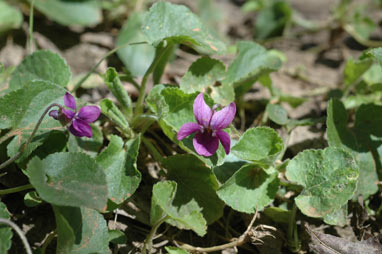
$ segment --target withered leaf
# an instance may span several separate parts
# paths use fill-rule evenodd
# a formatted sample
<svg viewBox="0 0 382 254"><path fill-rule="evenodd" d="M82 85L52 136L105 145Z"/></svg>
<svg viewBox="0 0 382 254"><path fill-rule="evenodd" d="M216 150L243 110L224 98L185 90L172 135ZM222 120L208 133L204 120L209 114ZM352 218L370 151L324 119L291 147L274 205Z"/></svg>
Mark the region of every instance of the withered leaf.
<svg viewBox="0 0 382 254"><path fill-rule="evenodd" d="M365 241L353 242L340 237L335 236L314 231L307 226L305 227L310 236L312 241L309 245L311 251L317 254L366 254L382 254L382 245L377 239L371 240L369 239Z"/></svg>

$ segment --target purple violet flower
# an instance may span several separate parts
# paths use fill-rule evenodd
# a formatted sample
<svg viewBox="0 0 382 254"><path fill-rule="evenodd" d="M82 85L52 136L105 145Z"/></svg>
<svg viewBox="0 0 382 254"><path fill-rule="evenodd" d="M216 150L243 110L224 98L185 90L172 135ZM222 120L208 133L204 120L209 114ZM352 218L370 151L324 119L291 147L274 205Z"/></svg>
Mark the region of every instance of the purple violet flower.
<svg viewBox="0 0 382 254"><path fill-rule="evenodd" d="M58 110L53 110L49 112L49 116L53 117L54 119L58 120L65 125L71 124L67 129L74 135L80 137L86 136L87 137L92 137L92 130L90 124L99 118L100 112L100 108L97 106L84 106L77 112L76 102L74 97L70 93L66 92L64 99L64 103L66 107L71 109L66 109L62 107Z"/></svg>
<svg viewBox="0 0 382 254"><path fill-rule="evenodd" d="M186 137L194 133L196 133L193 139L193 144L194 148L198 154L208 157L216 153L219 145L219 139L223 146L226 154L229 154L230 150L230 136L222 130L227 127L234 119L236 111L236 104L233 102L219 111L216 111L215 105L212 110L204 101L203 93L200 93L196 98L193 105L193 110L197 123L189 122L182 125L177 135L177 140L182 140Z"/></svg>

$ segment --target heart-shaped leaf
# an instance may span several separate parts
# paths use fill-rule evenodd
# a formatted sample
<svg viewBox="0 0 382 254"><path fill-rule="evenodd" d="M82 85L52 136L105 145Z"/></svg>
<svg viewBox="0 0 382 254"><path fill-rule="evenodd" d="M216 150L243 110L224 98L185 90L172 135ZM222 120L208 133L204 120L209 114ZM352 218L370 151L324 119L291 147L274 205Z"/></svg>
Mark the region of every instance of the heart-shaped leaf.
<svg viewBox="0 0 382 254"><path fill-rule="evenodd" d="M0 253L8 253L8 251L10 248L12 244L12 237L13 235L11 227L1 224L0 229ZM9 219L10 219L10 215L5 204L1 202L0 203L0 218Z"/></svg>
<svg viewBox="0 0 382 254"><path fill-rule="evenodd" d="M351 198L355 192L359 171L358 165L351 154L342 149L329 147L323 150L306 150L300 153L290 161L286 169L286 175L289 180L302 185L304 189L300 195L295 198L296 206L305 214L312 217L322 217L334 212L347 203Z"/></svg>
<svg viewBox="0 0 382 254"><path fill-rule="evenodd" d="M105 173L108 186L108 197L113 203L119 204L131 196L137 188L141 179L141 174L138 170L136 164L137 157L140 144L140 136L130 140L125 144L121 138L114 135L110 137L110 142L107 148L101 153L97 157L96 161L103 169Z"/></svg>
<svg viewBox="0 0 382 254"><path fill-rule="evenodd" d="M88 208L80 207L52 206L55 214L57 227L57 247L56 252L59 253L83 254L98 253L110 253L109 246L109 236L106 222L102 215L96 211Z"/></svg>
<svg viewBox="0 0 382 254"><path fill-rule="evenodd" d="M191 200L186 206L179 206L175 201L175 197L177 189L177 185L176 182L170 181L166 181L164 182L160 182L154 185L153 188L152 203L150 217L150 221L153 226L164 219L168 223L181 229L190 229L197 233L198 235L202 236L206 234L207 224L206 226L206 221L201 213L201 209L195 200Z"/></svg>
<svg viewBox="0 0 382 254"><path fill-rule="evenodd" d="M20 27L22 23L23 19L23 16L21 12L17 9L11 6L6 2L2 0L0 0L0 33L2 33L8 30L12 29L16 29Z"/></svg>
<svg viewBox="0 0 382 254"><path fill-rule="evenodd" d="M225 76L225 67L224 63L218 60L212 58L206 57L201 57L193 63L189 68L187 72L183 77L180 83L181 90L187 93L202 92L208 93L215 102L223 105L227 105L234 100L234 90L232 85L226 83L222 84Z"/></svg>
<svg viewBox="0 0 382 254"><path fill-rule="evenodd" d="M57 0L34 0L35 7L41 12L51 19L63 25L76 25L89 26L98 24L102 19L101 8L100 10L99 2L94 0L77 1Z"/></svg>
<svg viewBox="0 0 382 254"><path fill-rule="evenodd" d="M239 141L232 147L232 153L241 159L258 163L269 165L276 159L278 154L282 151L283 147L283 141L273 129L266 127L257 127L248 129L241 137Z"/></svg>
<svg viewBox="0 0 382 254"><path fill-rule="evenodd" d="M279 181L277 175L277 171L269 174L255 164L249 164L242 167L229 178L217 191L218 196L229 206L238 211L248 213L254 213L258 210L262 209L273 201L279 186Z"/></svg>
<svg viewBox="0 0 382 254"><path fill-rule="evenodd" d="M50 51L44 50L40 50L33 53L25 58L12 74L10 82L10 90L16 90L32 84L28 84L32 81L37 80L41 80L48 81L55 84L65 87L68 83L71 77L71 73L69 68L65 61L62 57L57 54Z"/></svg>
<svg viewBox="0 0 382 254"><path fill-rule="evenodd" d="M198 17L185 6L172 4L168 2L164 2L160 1L152 6L144 18L142 29L144 34L150 43L156 46L164 40L166 40L181 44L185 44L195 49L201 53L207 53L214 54L226 51L225 44L211 34L206 26L200 21Z"/></svg>
<svg viewBox="0 0 382 254"><path fill-rule="evenodd" d="M139 45L123 47L116 52L120 58L129 71L131 72L133 76L143 76L147 70L154 59L155 53L155 47L145 44L147 45ZM146 41L147 39L145 35L143 34L141 29L143 20L143 15L139 13L133 13L128 19L122 28L117 38L116 46L120 46L124 44L138 42Z"/></svg>
<svg viewBox="0 0 382 254"><path fill-rule="evenodd" d="M239 53L229 67L226 74L226 78L223 83L234 84L236 96L240 96L244 94L247 90L251 88L253 84L259 77L263 75L271 72L276 71L281 67L281 61L278 55L266 50L264 47L254 42L246 41L241 41L237 43L237 46Z"/></svg>
<svg viewBox="0 0 382 254"><path fill-rule="evenodd" d="M166 158L163 163L164 167L168 170L167 179L177 182L177 190L173 204L175 204L182 209L181 207L186 207L191 202L196 201L202 209L202 213L208 224L212 223L218 219L223 215L223 211L224 203L220 200L216 194L216 190L218 189L218 183L216 178L210 169L205 166L203 162L202 162L192 155L177 155Z"/></svg>
<svg viewBox="0 0 382 254"><path fill-rule="evenodd" d="M55 205L81 207L86 207L101 210L105 209L107 198L107 191L106 178L102 168L98 165L94 159L82 153L71 153L63 152L50 155L43 160L35 157L29 162L27 169L27 173L31 183L35 188L41 198L46 201Z"/></svg>
<svg viewBox="0 0 382 254"><path fill-rule="evenodd" d="M360 144L357 139L357 136L362 135L362 131L353 132L347 127L348 123L348 115L342 102L338 100L334 99L329 102L327 112L328 114L326 123L327 125L327 130L328 142L331 147L343 148L352 153L359 165L359 175L356 193L355 192L355 197L361 195L365 198L377 192L378 188L377 184L378 180L378 176L376 170L372 151L370 151L370 146ZM376 115L366 117L367 121L365 122L369 122L369 119L375 119L379 113L376 112ZM362 112L362 115L368 114L369 110ZM368 126L365 130L369 130ZM361 121L358 118L358 123Z"/></svg>

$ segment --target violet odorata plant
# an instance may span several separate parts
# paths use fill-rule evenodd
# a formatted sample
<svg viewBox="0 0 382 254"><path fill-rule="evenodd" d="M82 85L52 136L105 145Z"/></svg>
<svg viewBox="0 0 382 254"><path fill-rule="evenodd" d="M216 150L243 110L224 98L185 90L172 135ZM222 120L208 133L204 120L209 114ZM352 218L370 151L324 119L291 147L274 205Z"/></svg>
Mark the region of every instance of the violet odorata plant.
<svg viewBox="0 0 382 254"><path fill-rule="evenodd" d="M229 154L230 150L230 138L229 134L223 131L234 119L236 111L236 104L233 102L219 111L216 111L216 105L211 109L204 101L203 93L200 93L196 98L193 105L193 111L197 123L189 122L183 125L180 129L177 135L177 140L182 140L191 134L196 133L193 139L193 146L197 153L203 156L209 157L216 153L220 142L223 146L226 154Z"/></svg>

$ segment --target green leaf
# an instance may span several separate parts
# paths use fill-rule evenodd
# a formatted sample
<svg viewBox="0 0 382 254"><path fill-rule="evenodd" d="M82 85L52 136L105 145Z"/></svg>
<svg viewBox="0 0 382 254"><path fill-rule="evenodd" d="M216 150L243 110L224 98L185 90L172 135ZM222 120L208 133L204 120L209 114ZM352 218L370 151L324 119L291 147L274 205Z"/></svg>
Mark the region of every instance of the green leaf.
<svg viewBox="0 0 382 254"><path fill-rule="evenodd" d="M291 211L286 210L278 207L268 207L264 209L264 214L275 222L277 223L281 223L288 224L290 220L291 215L292 217Z"/></svg>
<svg viewBox="0 0 382 254"><path fill-rule="evenodd" d="M382 161L381 157L382 153L382 148L381 144L382 136L382 132L379 127L382 123L382 116L381 118L382 111L382 106L373 104L365 104L360 106L356 113L356 119L354 125L354 131L356 134L359 142L362 146L363 149L362 152L370 152L374 158L374 167L380 178L382 174L382 167L380 166Z"/></svg>
<svg viewBox="0 0 382 254"><path fill-rule="evenodd" d="M13 7L6 2L2 0L0 0L0 34L8 30L12 29L16 29L20 28L21 25L23 20L23 16L22 14L17 8Z"/></svg>
<svg viewBox="0 0 382 254"><path fill-rule="evenodd" d="M226 83L222 84L225 76L225 67L224 63L218 60L207 57L202 57L197 60L191 65L186 73L181 80L180 85L181 90L187 93L201 92L205 92L209 93L212 98L215 102L223 105L227 105L234 100L234 90L232 85Z"/></svg>
<svg viewBox="0 0 382 254"><path fill-rule="evenodd" d="M155 48L151 45L135 45L121 48L116 52L124 64L133 75L134 76L143 76L147 70L154 59L155 53ZM142 32L141 28L143 20L143 15L140 13L133 13L128 19L122 28L117 38L116 45L118 47L125 44L130 43L138 42L147 41L146 37Z"/></svg>
<svg viewBox="0 0 382 254"><path fill-rule="evenodd" d="M151 225L155 225L163 219L168 223L181 229L190 229L197 233L200 237L206 234L207 227L206 222L201 212L201 209L195 200L191 200L186 206L179 207L179 205L175 201L175 197L177 189L177 185L176 182L170 181L166 181L162 182L156 183L153 187L152 203L150 217L150 221Z"/></svg>
<svg viewBox="0 0 382 254"><path fill-rule="evenodd" d="M362 195L364 199L377 192L378 188L376 183L378 180L378 176L375 169L373 156L371 152L368 152L368 148L363 148L358 142L355 134L347 127L348 123L348 114L342 102L336 99L332 99L328 105L327 113L328 113L326 125L327 125L327 130L328 142L331 147L343 148L354 154L352 155L356 158L359 165L359 175L356 193L355 192L355 197Z"/></svg>
<svg viewBox="0 0 382 254"><path fill-rule="evenodd" d="M179 46L171 42L167 42L159 45L161 46L156 47L156 54L155 52L156 57L155 58L159 57L158 61L152 75L153 75L153 80L154 84L159 84L162 76L165 70L165 68L168 62L174 57L174 53L175 51L178 47Z"/></svg>
<svg viewBox="0 0 382 254"><path fill-rule="evenodd" d="M105 77L105 82L109 89L118 101L120 103L122 110L128 117L132 117L132 104L131 99L128 94L126 90L123 86L117 72L114 67L109 67L106 72Z"/></svg>
<svg viewBox="0 0 382 254"><path fill-rule="evenodd" d="M57 248L56 253L86 254L95 253L111 253L108 247L109 243L109 236L106 222L102 215L96 211L88 208L82 207L52 206L55 214L57 227Z"/></svg>
<svg viewBox="0 0 382 254"><path fill-rule="evenodd" d="M328 142L331 147L345 148L350 151L357 150L357 146L358 146L356 138L352 132L347 128L348 122L348 115L346 110L342 102L337 99L331 99L328 104L327 113L328 114L326 123L327 125L327 130Z"/></svg>
<svg viewBox="0 0 382 254"><path fill-rule="evenodd" d="M210 224L219 219L223 214L224 203L220 200L216 194L216 190L218 189L218 183L216 178L212 171L193 155L177 155L168 157L164 160L163 164L167 170L167 179L177 182L177 191L173 202L181 209L196 201L198 205L202 208L202 213L208 224Z"/></svg>
<svg viewBox="0 0 382 254"><path fill-rule="evenodd" d="M269 118L274 122L280 125L286 125L289 121L287 112L281 105L268 103L266 107L266 113L267 113Z"/></svg>
<svg viewBox="0 0 382 254"><path fill-rule="evenodd" d="M120 204L132 195L138 187L141 180L141 174L138 170L136 164L140 142L140 136L129 140L125 145L122 139L118 136L112 135L110 138L110 143L104 151L98 155L96 161L103 169L105 173L108 190L108 198L116 204Z"/></svg>
<svg viewBox="0 0 382 254"><path fill-rule="evenodd" d="M180 248L175 247L171 247L165 246L165 248L168 253L169 254L189 254L189 252Z"/></svg>
<svg viewBox="0 0 382 254"><path fill-rule="evenodd" d="M377 26L371 18L365 13L369 10L367 10L367 6L363 5L360 5L355 9L353 14L351 18L351 22L355 32L362 38L365 40L368 40L371 34L375 29Z"/></svg>
<svg viewBox="0 0 382 254"><path fill-rule="evenodd" d="M233 154L242 159L245 160L263 164L268 165L272 164L276 158L278 154L282 151L283 147L283 141L273 129L266 127L258 127L256 128L251 128L245 131L245 132L241 137L237 144L233 146L231 150Z"/></svg>
<svg viewBox="0 0 382 254"><path fill-rule="evenodd" d="M12 133L17 137L17 147L19 147L27 140L32 132L39 119L47 107L53 103L63 104L63 100L66 90L61 87L45 81L32 81L30 85L18 90L11 92L0 98L0 120L0 129L12 129ZM42 122L36 134L36 138L33 140L39 140L39 136L49 131L55 130L59 130L63 128L59 122L50 117L46 116Z"/></svg>
<svg viewBox="0 0 382 254"><path fill-rule="evenodd" d="M13 235L11 227L7 226L8 225L1 224L0 227L0 253L8 253L8 251L10 248L12 244L12 237ZM1 202L0 203L0 218L9 219L10 219L10 215L5 204Z"/></svg>
<svg viewBox="0 0 382 254"><path fill-rule="evenodd" d="M102 114L106 115L111 121L119 127L122 133L126 134L130 134L131 130L130 129L129 124L126 119L122 112L119 109L110 99L109 99L104 98L100 103L101 110Z"/></svg>
<svg viewBox="0 0 382 254"><path fill-rule="evenodd" d="M337 210L324 216L323 218L325 223L332 225L337 225L342 227L346 225L347 225L347 220L348 211L347 213L348 208L346 203L345 205L340 208Z"/></svg>
<svg viewBox="0 0 382 254"><path fill-rule="evenodd" d="M295 198L296 205L306 215L312 217L322 217L334 212L347 203L347 202L353 195L355 191L359 173L358 165L351 154L342 149L329 147L323 150L306 150L301 152L290 161L286 169L286 176L290 181L298 183L304 187L303 192Z"/></svg>
<svg viewBox="0 0 382 254"><path fill-rule="evenodd" d="M381 84L382 84L382 66L379 64L373 64L362 76L364 81L370 86L377 86ZM373 89L373 87L370 88Z"/></svg>
<svg viewBox="0 0 382 254"><path fill-rule="evenodd" d="M125 233L119 230L109 230L108 233L109 237L108 241L114 244L126 244L127 240Z"/></svg>
<svg viewBox="0 0 382 254"><path fill-rule="evenodd" d="M35 0L34 4L36 9L43 13L49 18L63 25L71 26L72 25L91 26L100 23L102 19L102 15L100 7L98 1L94 0L77 1L59 0Z"/></svg>
<svg viewBox="0 0 382 254"><path fill-rule="evenodd" d="M199 52L202 53L212 54L224 52L226 49L224 43L213 36L195 14L192 13L187 7L160 1L152 6L144 18L142 29L143 29L143 33L147 38L150 43L156 46L164 40L167 40L175 43L184 44L193 48Z"/></svg>
<svg viewBox="0 0 382 254"><path fill-rule="evenodd" d="M38 195L36 191L29 191L24 197L24 204L28 207L33 207L37 206L43 202L43 201Z"/></svg>
<svg viewBox="0 0 382 254"><path fill-rule="evenodd" d="M213 171L219 182L222 183L226 182L230 177L244 165L248 163L247 162L240 159L231 152L226 157L225 155L224 161L221 165L214 167L213 166ZM237 142L236 140L231 140L231 146L234 146Z"/></svg>
<svg viewBox="0 0 382 254"><path fill-rule="evenodd" d="M35 188L41 198L48 202L56 205L82 207L87 207L101 210L105 209L107 198L107 188L105 175L101 167L97 164L95 160L82 153L71 153L63 152L50 155L43 160L35 157L28 163L27 173L31 183Z"/></svg>
<svg viewBox="0 0 382 254"><path fill-rule="evenodd" d="M380 64L382 65L382 47L378 47L380 48L374 48L367 51L366 54L368 56L370 56L376 61Z"/></svg>
<svg viewBox="0 0 382 254"><path fill-rule="evenodd" d="M80 152L84 153L88 155L93 158L96 157L101 148L102 148L104 140L102 131L101 131L100 127L95 125L91 125L92 131L93 136L89 138L87 137L77 137L73 135L69 135L68 146L68 151L73 153Z"/></svg>
<svg viewBox="0 0 382 254"><path fill-rule="evenodd" d="M348 86L352 84L358 80L371 66L373 62L370 58L366 58L357 60L351 58L349 59L348 59L345 66L344 75L344 80L346 85Z"/></svg>
<svg viewBox="0 0 382 254"><path fill-rule="evenodd" d="M279 181L277 176L277 172L275 172L268 174L260 167L254 164L249 164L242 167L236 172L218 189L217 194L224 202L235 210L247 213L254 213L258 210L261 210L272 202L275 196L279 186Z"/></svg>
<svg viewBox="0 0 382 254"><path fill-rule="evenodd" d="M281 1L274 1L271 5L267 6L260 11L257 17L255 25L255 37L258 39L265 39L282 35L285 28L290 21L291 23L292 10L288 3Z"/></svg>
<svg viewBox="0 0 382 254"><path fill-rule="evenodd" d="M175 143L179 145L182 149L195 155L209 166L214 166L219 165L223 162L225 155L224 149L221 144L220 144L216 154L210 157L201 156L195 152L192 142L193 135L179 142L176 137L178 131L182 125L188 122L196 122L193 112L193 103L198 93L186 94L178 88L170 87L166 87L163 85L156 85L150 92L149 96L147 97L146 101L152 111L160 118L159 123L164 133Z"/></svg>
<svg viewBox="0 0 382 254"><path fill-rule="evenodd" d="M71 77L71 73L69 68L65 61L62 57L57 54L50 51L44 50L40 50L33 53L25 58L12 74L9 86L10 86L9 90L14 90L26 87L27 85L31 86L30 82L36 80L40 80L49 81L60 86L65 87L68 83Z"/></svg>
<svg viewBox="0 0 382 254"><path fill-rule="evenodd" d="M243 95L247 90L251 88L253 84L259 77L263 75L271 72L276 71L281 67L281 61L279 57L275 54L267 50L262 46L254 42L246 41L241 41L237 43L237 46L239 53L229 67L226 74L226 78L223 83L234 84L236 96Z"/></svg>

